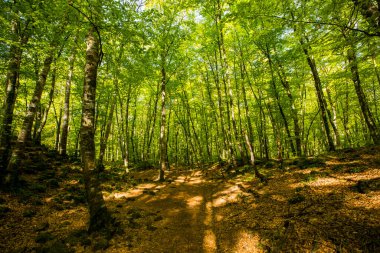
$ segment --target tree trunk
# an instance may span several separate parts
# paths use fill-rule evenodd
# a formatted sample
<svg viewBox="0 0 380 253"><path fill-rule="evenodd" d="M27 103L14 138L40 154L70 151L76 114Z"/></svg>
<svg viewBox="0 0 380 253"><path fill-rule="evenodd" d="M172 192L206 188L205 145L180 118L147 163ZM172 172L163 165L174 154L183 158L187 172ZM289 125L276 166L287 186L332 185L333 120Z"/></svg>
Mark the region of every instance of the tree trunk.
<svg viewBox="0 0 380 253"><path fill-rule="evenodd" d="M80 135L80 146L83 165L83 170L86 194L90 217L89 228L89 233L105 229L109 229L113 222L113 220L106 207L101 190L95 162L95 144L94 140L95 130L95 102L96 96L97 70L100 58L99 42L98 38L94 35L94 28L91 28L88 33L86 40L87 48L86 53L85 76L83 91L82 106L82 115Z"/></svg>
<svg viewBox="0 0 380 253"><path fill-rule="evenodd" d="M70 101L71 87L74 69L75 55L75 46L73 46L70 58L69 59L69 69L66 81L65 92L64 104L63 109L63 114L61 130L59 147L59 151L60 155L65 156L67 155L67 143L69 126L70 110ZM74 41L75 43L77 39L75 37Z"/></svg>
<svg viewBox="0 0 380 253"><path fill-rule="evenodd" d="M358 68L357 60L356 56L355 49L351 44L350 47L347 52L347 56L349 61L351 73L352 73L352 80L354 84L356 93L358 98L361 110L365 121L370 133L372 139L375 144L378 145L380 144L380 136L379 131L373 116L369 108L366 97L362 88Z"/></svg>
<svg viewBox="0 0 380 253"><path fill-rule="evenodd" d="M127 94L126 104L125 121L125 137L124 144L125 142L124 159L124 166L126 170L127 173L128 171L130 155L129 150L130 150L129 143L129 109L130 105L131 95L132 84L130 82L129 84Z"/></svg>
<svg viewBox="0 0 380 253"><path fill-rule="evenodd" d="M9 61L7 69L6 84L4 107L3 115L1 125L0 148L0 184L3 179L5 173L6 165L8 164L11 153L12 130L13 116L14 112L14 108L17 96L17 92L19 87L19 75L22 56L23 51L22 48L28 41L28 37L26 36L20 38L19 29L19 22L13 19L12 24L11 31L13 38L14 44L13 42L10 48ZM19 46L17 42L21 42Z"/></svg>
<svg viewBox="0 0 380 253"><path fill-rule="evenodd" d="M329 151L334 151L335 147L333 139L331 135L331 133L328 120L327 109L327 104L323 93L322 86L318 71L316 65L315 60L310 55L306 45L305 44L303 40L301 38L300 42L303 48L304 53L307 59L308 64L311 70L313 76L314 82L315 87L318 99L318 102L320 109L322 117L323 124L328 143L328 147Z"/></svg>
<svg viewBox="0 0 380 253"><path fill-rule="evenodd" d="M160 147L160 163L159 178L160 182L165 180L164 174L167 167L167 149L166 128L166 110L165 106L166 98L166 84L167 80L166 78L165 61L165 57L161 56L162 63L161 70L161 111L160 132L160 137L159 141Z"/></svg>
<svg viewBox="0 0 380 253"><path fill-rule="evenodd" d="M53 60L53 54L54 50L52 48L44 61L43 67L38 79L31 102L29 104L26 116L25 116L21 130L18 136L17 142L7 167L7 175L4 183L11 186L15 186L18 182L19 169L22 157L25 150L26 142L31 141L31 134L33 126L33 122L35 117L37 108L40 102L43 90L46 83L47 76L50 70L50 67Z"/></svg>
<svg viewBox="0 0 380 253"><path fill-rule="evenodd" d="M108 140L111 130L112 123L113 119L114 109L115 111L116 100L112 100L111 102L111 106L107 121L106 126L105 132L103 137L101 138L100 143L99 155L97 163L97 166L100 172L104 170L103 160L104 158ZM113 95L111 99L113 99L114 95Z"/></svg>
<svg viewBox="0 0 380 253"><path fill-rule="evenodd" d="M47 120L51 105L53 102L55 89L56 79L56 66L54 66L52 74L51 88L49 94L49 98L48 105L41 111L42 115L39 126L36 131L36 133L34 139L34 143L38 145L42 144L41 143L41 138L42 132L46 124ZM42 106L41 103L40 106Z"/></svg>

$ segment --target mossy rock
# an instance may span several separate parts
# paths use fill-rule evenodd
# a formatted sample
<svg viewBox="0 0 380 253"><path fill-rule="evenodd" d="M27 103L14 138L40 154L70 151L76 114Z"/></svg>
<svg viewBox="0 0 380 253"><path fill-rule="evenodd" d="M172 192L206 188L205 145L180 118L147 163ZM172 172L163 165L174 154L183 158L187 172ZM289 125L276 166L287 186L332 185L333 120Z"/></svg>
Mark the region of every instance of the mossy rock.
<svg viewBox="0 0 380 253"><path fill-rule="evenodd" d="M41 232L36 236L35 241L37 243L45 243L54 239L55 238L54 235L49 232L43 231L45 232Z"/></svg>

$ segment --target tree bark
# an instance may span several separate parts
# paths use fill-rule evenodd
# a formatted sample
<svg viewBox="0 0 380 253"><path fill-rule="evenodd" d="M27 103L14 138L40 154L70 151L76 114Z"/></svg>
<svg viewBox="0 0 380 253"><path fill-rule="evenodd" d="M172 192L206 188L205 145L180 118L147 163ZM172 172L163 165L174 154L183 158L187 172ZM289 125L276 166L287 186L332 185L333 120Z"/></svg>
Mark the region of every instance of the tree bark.
<svg viewBox="0 0 380 253"><path fill-rule="evenodd" d="M166 100L166 86L167 80L165 66L165 60L166 62L165 56L162 55L161 58L162 63L161 68L161 111L160 132L160 136L159 140L160 148L160 161L159 180L164 182L165 178L164 174L167 167L168 162L167 159L167 149L166 128L166 110L165 106Z"/></svg>
<svg viewBox="0 0 380 253"><path fill-rule="evenodd" d="M80 135L80 146L83 165L83 170L86 194L90 217L89 228L89 233L105 229L109 229L112 224L113 219L109 213L104 201L99 182L98 173L95 162L95 144L94 140L95 130L95 106L97 77L97 70L100 59L99 40L94 34L94 28L90 28L86 40L87 48L86 53L85 76L83 91L82 106L82 115Z"/></svg>

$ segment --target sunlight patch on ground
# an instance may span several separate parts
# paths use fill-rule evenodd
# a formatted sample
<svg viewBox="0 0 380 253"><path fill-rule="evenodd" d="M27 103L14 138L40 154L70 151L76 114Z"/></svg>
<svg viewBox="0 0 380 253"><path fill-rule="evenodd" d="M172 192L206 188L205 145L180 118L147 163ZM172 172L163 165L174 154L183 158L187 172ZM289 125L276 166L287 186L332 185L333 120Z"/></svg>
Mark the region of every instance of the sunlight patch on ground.
<svg viewBox="0 0 380 253"><path fill-rule="evenodd" d="M380 193L378 192L372 192L367 195L357 194L351 194L354 196L346 196L346 203L345 203L347 207L351 208L355 207L358 208L373 209L380 210Z"/></svg>
<svg viewBox="0 0 380 253"><path fill-rule="evenodd" d="M260 242L260 238L258 235L250 233L246 231L239 231L238 235L237 236L237 241L235 246L233 252L246 253L244 252L249 253L262 252L262 250L258 247Z"/></svg>
<svg viewBox="0 0 380 253"><path fill-rule="evenodd" d="M144 189L142 190L147 189L155 188L156 186L156 184L152 183L143 183L145 184L140 184L138 187L138 189Z"/></svg>
<svg viewBox="0 0 380 253"><path fill-rule="evenodd" d="M201 196L194 196L196 197L189 198L187 201L187 206L190 208L195 208L200 206L204 198Z"/></svg>
<svg viewBox="0 0 380 253"><path fill-rule="evenodd" d="M307 184L310 186L318 187L333 186L338 186L347 185L347 182L344 181L339 179L333 178L319 178L316 180Z"/></svg>
<svg viewBox="0 0 380 253"><path fill-rule="evenodd" d="M280 195L271 195L271 197L272 199L280 202L284 202L288 200L288 198L284 196Z"/></svg>
<svg viewBox="0 0 380 253"><path fill-rule="evenodd" d="M206 253L212 253L217 252L216 237L215 233L210 229L206 229L204 233L203 244L203 252Z"/></svg>
<svg viewBox="0 0 380 253"><path fill-rule="evenodd" d="M238 195L242 193L238 186L234 185L235 186L232 186L223 191L221 191L213 195L214 199L213 204L214 207L220 207L225 205L229 203L232 203L237 201Z"/></svg>

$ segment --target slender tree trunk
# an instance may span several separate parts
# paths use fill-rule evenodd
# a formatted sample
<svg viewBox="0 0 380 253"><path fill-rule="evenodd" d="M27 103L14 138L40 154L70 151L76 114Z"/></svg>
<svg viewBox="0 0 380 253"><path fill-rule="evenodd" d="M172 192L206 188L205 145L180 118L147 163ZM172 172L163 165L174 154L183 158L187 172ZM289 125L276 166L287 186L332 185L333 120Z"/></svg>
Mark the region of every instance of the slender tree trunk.
<svg viewBox="0 0 380 253"><path fill-rule="evenodd" d="M75 53L75 46L73 46L70 58L69 59L69 69L66 81L65 92L64 104L63 109L63 115L61 132L60 139L59 151L60 155L65 156L67 155L67 143L69 127L70 109L70 103L71 87L73 76L74 71ZM75 37L74 42L78 41Z"/></svg>
<svg viewBox="0 0 380 253"><path fill-rule="evenodd" d="M160 148L160 163L159 178L160 182L165 180L164 174L167 168L167 149L166 128L166 110L165 106L166 102L166 86L167 80L165 66L165 60L166 62L165 56L162 55L161 58L162 63L161 70L161 111L160 132L160 136L159 140Z"/></svg>
<svg viewBox="0 0 380 253"><path fill-rule="evenodd" d="M50 109L53 102L55 89L56 79L56 67L54 63L54 67L52 73L51 88L49 94L49 100L47 106L42 111L42 117L38 128L37 129L34 139L35 144L40 145L41 143L41 138L42 132L46 124Z"/></svg>
<svg viewBox="0 0 380 253"><path fill-rule="evenodd" d="M130 156L129 149L130 151L129 142L129 109L130 105L131 95L132 84L130 83L128 87L126 103L125 122L125 138L124 142L125 144L124 165L125 169L126 167L126 172L128 172L129 162Z"/></svg>
<svg viewBox="0 0 380 253"><path fill-rule="evenodd" d="M84 178L87 200L90 215L89 232L93 232L105 229L109 229L113 220L106 207L101 190L95 162L95 144L94 140L95 130L95 102L96 96L97 70L100 59L99 41L95 34L94 28L91 28L88 33L86 39L87 47L86 54L85 79L83 88L82 111L82 115L80 135L80 143Z"/></svg>
<svg viewBox="0 0 380 253"><path fill-rule="evenodd" d="M278 62L278 68L279 68L277 72L280 79L281 83L284 88L288 98L291 108L292 115L294 126L294 139L295 137L297 155L300 156L302 155L302 149L301 132L301 128L299 122L297 108L296 110L294 99L291 91L289 82L287 78L284 70L282 65Z"/></svg>
<svg viewBox="0 0 380 253"><path fill-rule="evenodd" d="M114 110L115 110L116 100L113 100L114 94L111 99L111 106L106 125L106 127L104 135L101 139L100 141L99 158L98 156L97 166L100 172L104 170L103 160L105 155L105 153L107 146L109 135L110 135L113 118Z"/></svg>
<svg viewBox="0 0 380 253"><path fill-rule="evenodd" d="M58 152L60 141L61 130L62 114L62 110L63 112L62 108L60 108L58 117L55 111L56 123L56 133L55 146L55 150Z"/></svg>
<svg viewBox="0 0 380 253"><path fill-rule="evenodd" d="M321 112L322 119L324 128L328 143L328 147L329 151L334 151L335 147L333 139L331 135L327 112L327 104L323 93L322 86L322 85L316 65L315 61L311 55L310 55L306 45L305 44L303 39L301 39L300 42L303 48L304 53L307 59L308 64L311 70L313 76L314 82L315 87L318 99L318 102Z"/></svg>
<svg viewBox="0 0 380 253"><path fill-rule="evenodd" d="M370 110L366 97L362 88L359 73L355 49L351 44L347 52L347 56L349 61L351 73L352 73L352 80L354 84L356 93L358 98L363 117L370 133L372 139L375 144L378 145L380 144L380 134L374 118Z"/></svg>
<svg viewBox="0 0 380 253"><path fill-rule="evenodd" d="M291 135L289 127L288 120L284 112L283 108L281 104L280 97L277 89L275 77L273 67L272 59L270 54L268 45L266 45L265 52L265 54L268 60L271 74L271 82L272 90L278 106L280 113L281 116L284 122L284 124L287 135L293 156L296 155L296 150L294 146L293 139Z"/></svg>

